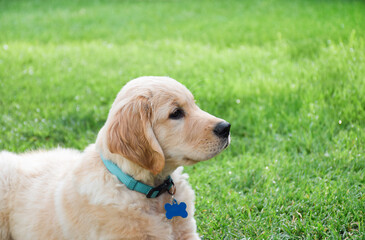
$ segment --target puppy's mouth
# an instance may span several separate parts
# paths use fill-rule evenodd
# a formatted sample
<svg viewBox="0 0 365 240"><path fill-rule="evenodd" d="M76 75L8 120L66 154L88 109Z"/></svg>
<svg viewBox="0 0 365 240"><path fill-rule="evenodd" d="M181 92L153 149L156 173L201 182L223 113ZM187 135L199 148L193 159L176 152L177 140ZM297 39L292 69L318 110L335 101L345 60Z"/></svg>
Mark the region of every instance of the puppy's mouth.
<svg viewBox="0 0 365 240"><path fill-rule="evenodd" d="M202 162L198 160L195 160L188 158L185 157L183 160L185 164L183 165L193 165L199 162Z"/></svg>
<svg viewBox="0 0 365 240"><path fill-rule="evenodd" d="M197 163L200 162L206 161L211 159L219 154L225 149L229 146L230 142L230 138L228 135L228 137L220 142L220 147L218 147L214 152L208 153L210 154L205 155L205 157L197 159L193 159L188 157L185 157L182 159L186 165L192 165Z"/></svg>
<svg viewBox="0 0 365 240"><path fill-rule="evenodd" d="M231 141L231 139L229 135L226 140L224 142L224 146L222 150L226 149L229 145Z"/></svg>
<svg viewBox="0 0 365 240"><path fill-rule="evenodd" d="M222 146L218 148L217 151L210 156L209 159L214 157L219 154L229 146L230 142L230 136L227 137L227 138L221 141L220 146Z"/></svg>

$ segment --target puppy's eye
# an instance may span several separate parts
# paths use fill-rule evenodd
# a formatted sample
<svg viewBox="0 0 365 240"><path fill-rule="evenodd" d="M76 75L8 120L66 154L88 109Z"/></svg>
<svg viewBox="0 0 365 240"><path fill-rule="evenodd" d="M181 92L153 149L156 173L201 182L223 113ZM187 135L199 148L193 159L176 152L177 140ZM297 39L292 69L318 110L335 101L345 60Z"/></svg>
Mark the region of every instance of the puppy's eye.
<svg viewBox="0 0 365 240"><path fill-rule="evenodd" d="M185 114L183 110L184 109L178 108L173 111L175 112L172 112L169 116L170 119L177 120L183 118Z"/></svg>

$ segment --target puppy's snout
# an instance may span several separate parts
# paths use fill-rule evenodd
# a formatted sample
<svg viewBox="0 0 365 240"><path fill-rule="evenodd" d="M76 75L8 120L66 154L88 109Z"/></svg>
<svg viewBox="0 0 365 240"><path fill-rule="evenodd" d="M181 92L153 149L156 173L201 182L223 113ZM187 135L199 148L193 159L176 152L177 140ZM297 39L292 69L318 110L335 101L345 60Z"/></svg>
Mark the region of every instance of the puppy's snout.
<svg viewBox="0 0 365 240"><path fill-rule="evenodd" d="M215 127L213 131L218 137L223 138L227 138L229 135L230 131L230 127L231 127L230 123L229 123L225 121L218 123Z"/></svg>

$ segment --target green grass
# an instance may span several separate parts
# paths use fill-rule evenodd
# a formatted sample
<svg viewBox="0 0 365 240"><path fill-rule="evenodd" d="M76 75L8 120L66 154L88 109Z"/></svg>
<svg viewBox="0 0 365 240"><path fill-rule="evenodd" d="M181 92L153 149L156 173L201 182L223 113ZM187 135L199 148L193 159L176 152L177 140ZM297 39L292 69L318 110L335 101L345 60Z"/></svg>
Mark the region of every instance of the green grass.
<svg viewBox="0 0 365 240"><path fill-rule="evenodd" d="M145 75L168 75L185 84L194 94L201 108L232 123L232 144L226 151L213 160L186 168L196 192L196 218L200 235L206 239L365 239L365 13L365 1L355 1L266 0L258 1L148 1L86 0L82 1L0 0L0 149L19 152L31 149L61 146L81 149L95 141L96 134L106 119L108 111L118 91L128 80Z"/></svg>

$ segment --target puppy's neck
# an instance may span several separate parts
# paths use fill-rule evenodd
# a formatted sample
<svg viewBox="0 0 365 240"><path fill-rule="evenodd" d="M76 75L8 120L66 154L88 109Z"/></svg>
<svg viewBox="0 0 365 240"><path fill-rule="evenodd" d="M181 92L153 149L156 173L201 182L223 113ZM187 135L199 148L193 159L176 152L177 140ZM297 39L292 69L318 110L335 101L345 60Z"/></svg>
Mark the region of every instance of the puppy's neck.
<svg viewBox="0 0 365 240"><path fill-rule="evenodd" d="M152 174L149 170L143 168L120 155L111 153L108 149L106 145L101 144L97 144L96 149L104 158L109 160L116 164L122 171L132 177L136 180L153 187L157 186L163 183L172 172L175 171L178 166L173 166L167 163L164 168L160 173L156 175Z"/></svg>

